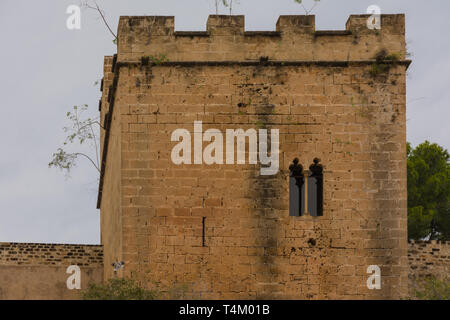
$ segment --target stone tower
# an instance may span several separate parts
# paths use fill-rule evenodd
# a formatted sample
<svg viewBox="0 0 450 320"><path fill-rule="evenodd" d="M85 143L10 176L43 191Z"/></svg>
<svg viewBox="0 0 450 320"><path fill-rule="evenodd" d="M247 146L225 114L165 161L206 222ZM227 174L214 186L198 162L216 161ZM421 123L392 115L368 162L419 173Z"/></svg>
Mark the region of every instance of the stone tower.
<svg viewBox="0 0 450 320"><path fill-rule="evenodd" d="M411 61L405 60L405 15L381 15L381 30L369 30L366 24L368 15L351 15L344 31L315 31L315 16L280 16L275 31L245 32L244 17L211 15L205 32L174 31L174 17L120 17L117 55L105 58L100 107L102 123L102 165L98 204L101 211L101 237L104 248L105 277L132 276L149 282L158 281L167 288L185 284L187 296L193 298L253 299L345 299L400 298L408 291L406 172L406 71ZM225 161L239 156L238 152L231 154L225 139L228 129L249 133L256 132L259 143L265 131L269 137L267 154L277 152L279 163L274 174L260 174L267 165L261 156L261 145L253 149L251 134L244 140L245 161ZM313 186L308 177L317 167L311 166L316 158L320 159L321 190L320 196L308 198ZM381 268L381 289L368 290L368 269L372 264ZM173 161L174 148L182 141L173 133L182 130L184 142L191 142L189 152L183 148L184 163ZM296 172L293 161L306 173L302 190L291 181ZM217 141L213 163L205 159L205 150L213 141ZM321 207L320 215L308 212L313 200ZM224 151L223 162L217 155L221 143ZM302 212L291 214L296 202ZM124 262L120 269L111 267L116 262Z"/></svg>

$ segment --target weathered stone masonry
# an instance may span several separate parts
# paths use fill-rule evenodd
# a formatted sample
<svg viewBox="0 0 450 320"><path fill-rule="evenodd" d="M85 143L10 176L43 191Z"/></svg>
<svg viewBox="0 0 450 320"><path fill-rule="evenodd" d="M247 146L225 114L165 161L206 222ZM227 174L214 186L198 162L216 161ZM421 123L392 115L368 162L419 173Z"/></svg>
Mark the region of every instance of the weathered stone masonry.
<svg viewBox="0 0 450 320"><path fill-rule="evenodd" d="M102 246L90 245L66 245L23 243L0 243L0 300L7 299L80 299L80 291L68 290L65 286L65 282L68 276L66 272L67 266L74 264L80 266L82 271L82 290L86 289L89 283L101 283L103 279ZM448 277L450 264L450 244L446 242L432 241L428 242L418 241L409 241L408 248L410 294L414 293L413 289L418 279L434 276L440 279Z"/></svg>
<svg viewBox="0 0 450 320"><path fill-rule="evenodd" d="M81 289L86 289L90 282L99 283L103 282L103 246L95 245L42 244L38 243L0 243L0 300L9 299L80 299L80 290L67 290L66 281L69 276L66 272L68 266L73 265L79 266L81 271Z"/></svg>
<svg viewBox="0 0 450 320"><path fill-rule="evenodd" d="M406 163L405 74L409 61L405 60L404 15L382 15L382 30L376 31L365 28L368 16L350 16L345 31L315 31L314 16L281 16L274 32L245 32L243 16L209 16L206 32L175 32L173 17L120 17L117 56L106 58L101 105L101 118L106 129L102 136L102 173L98 204L101 210L102 242L105 248L105 278L113 277L113 269L109 267L114 261L124 261L125 265L118 275L134 275L161 282L165 285L185 284L192 298L270 298L311 299L340 298L355 299L404 297L408 291L408 275L406 219ZM195 120L203 121L203 129L216 128L223 132L227 129L275 128L280 130L280 170L276 176L259 176L259 165L175 165L170 161L171 133L178 128L185 128L192 132ZM305 168L318 156L324 167L324 213L322 217L289 217L289 166L296 156ZM366 268L372 264L380 265L383 275L382 290L368 290Z"/></svg>
<svg viewBox="0 0 450 320"><path fill-rule="evenodd" d="M450 272L450 242L432 241L427 242L423 241L410 241L409 244L408 256L410 272L409 273L410 292L417 284L417 280L428 278L431 276L435 277L441 280L449 278Z"/></svg>
<svg viewBox="0 0 450 320"><path fill-rule="evenodd" d="M350 16L344 31L315 31L314 16L280 16L276 31L245 32L243 16L210 16L206 32L175 32L173 17L120 17L117 55L105 58L102 98L99 105L103 128L101 135L102 167L98 203L101 213L101 246L0 243L0 299L78 299L79 291L66 289L66 266L74 264L82 268L82 290L91 282L99 283L111 277L132 275L148 281L160 281L167 289L182 284L187 285L187 296L194 298L234 298L342 299L400 298L408 295L408 281L433 275L442 278L449 274L448 242L406 242L406 165L405 72L410 62L405 59L404 15L383 15L381 31L371 31L364 26L368 16ZM195 120L203 121L203 129L280 129L280 172L274 176L259 176L260 165L174 165L169 158L174 142L170 141L171 133L180 127L192 131ZM319 156L324 167L324 211L322 217L289 217L289 166L296 156L305 169ZM373 264L380 265L382 272L382 290L369 291L366 287L366 267ZM112 264L124 261L124 267L115 272Z"/></svg>

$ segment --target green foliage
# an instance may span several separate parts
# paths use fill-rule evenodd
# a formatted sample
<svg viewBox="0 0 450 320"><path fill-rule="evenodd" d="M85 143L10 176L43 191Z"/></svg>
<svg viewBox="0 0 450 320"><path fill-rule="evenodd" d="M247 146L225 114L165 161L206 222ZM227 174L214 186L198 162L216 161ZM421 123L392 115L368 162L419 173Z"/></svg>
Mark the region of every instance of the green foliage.
<svg viewBox="0 0 450 320"><path fill-rule="evenodd" d="M95 168L100 171L99 163L98 144L98 134L96 134L96 127L100 125L98 117L93 119L89 117L85 118L83 115L88 109L88 105L86 104L80 106L74 106L72 111L67 112L66 116L68 121L70 122L70 126L62 128L67 135L62 147L58 148L56 152L52 155L52 159L47 166L58 168L69 173L70 171L76 164L77 159L81 156L90 161ZM67 148L76 144L79 149L88 143L95 152L95 157L82 152L70 152Z"/></svg>
<svg viewBox="0 0 450 320"><path fill-rule="evenodd" d="M149 65L150 63L155 65L159 65L165 62L167 62L170 60L167 58L167 54L163 53L162 54L146 56L141 57L141 64L144 65Z"/></svg>
<svg viewBox="0 0 450 320"><path fill-rule="evenodd" d="M263 128L264 127L264 123L262 121L259 121L255 122L255 125L259 128Z"/></svg>
<svg viewBox="0 0 450 320"><path fill-rule="evenodd" d="M320 1L321 0L314 0L314 5L308 10L304 5L302 0L295 0L293 1L301 5L304 10L307 16L308 15L310 14L317 5Z"/></svg>
<svg viewBox="0 0 450 320"><path fill-rule="evenodd" d="M415 288L415 298L421 300L450 300L450 283L449 279L440 280L435 277L431 277L423 280L419 282L419 289Z"/></svg>
<svg viewBox="0 0 450 320"><path fill-rule="evenodd" d="M448 151L436 144L426 141L412 150L410 143L407 144L408 192L408 238L418 240L430 235L432 239L450 240L450 168L449 161L450 157Z"/></svg>
<svg viewBox="0 0 450 320"><path fill-rule="evenodd" d="M53 154L51 162L50 161L48 165L51 169L51 167L55 167L68 172L72 169L71 168L75 166L77 157L74 153L68 153L61 148L59 148L56 150L58 151Z"/></svg>
<svg viewBox="0 0 450 320"><path fill-rule="evenodd" d="M300 4L302 4L302 0L293 0L296 2ZM321 0L314 0L315 2L319 2Z"/></svg>
<svg viewBox="0 0 450 320"><path fill-rule="evenodd" d="M166 54L165 53L154 56L150 56L150 58L155 65L158 65L164 62L165 62L169 61Z"/></svg>
<svg viewBox="0 0 450 320"><path fill-rule="evenodd" d="M435 216L434 222L435 224L436 230L439 234L437 236L438 239L446 241L450 241L450 210L449 205L448 207L439 211L438 212Z"/></svg>
<svg viewBox="0 0 450 320"><path fill-rule="evenodd" d="M221 0L222 4L225 8L229 8L229 12L230 16L232 14L233 4L233 0ZM218 5L217 0L216 1L216 14L219 12L217 12L218 10Z"/></svg>
<svg viewBox="0 0 450 320"><path fill-rule="evenodd" d="M388 54L386 50L384 49L383 49L378 52L374 58L375 58L376 62L372 65L370 70L369 72L372 77L376 77L379 75L388 73L392 65L399 61L401 58L401 54L397 53L394 53Z"/></svg>
<svg viewBox="0 0 450 320"><path fill-rule="evenodd" d="M157 292L143 288L141 287L137 281L130 279L116 278L118 279L110 279L104 284L95 284L91 283L86 291L82 292L82 299L85 300L155 300L158 296Z"/></svg>
<svg viewBox="0 0 450 320"><path fill-rule="evenodd" d="M401 58L401 54L399 53L394 53L390 54L385 57L385 61L392 61L396 62L400 60Z"/></svg>
<svg viewBox="0 0 450 320"><path fill-rule="evenodd" d="M428 236L431 232L431 225L434 216L432 212L424 212L424 209L421 205L416 207L408 208L408 237L411 239L419 240Z"/></svg>
<svg viewBox="0 0 450 320"><path fill-rule="evenodd" d="M369 72L371 76L375 77L381 74L385 74L386 73L390 70L390 66L387 64L380 63L376 63L372 65L370 70Z"/></svg>

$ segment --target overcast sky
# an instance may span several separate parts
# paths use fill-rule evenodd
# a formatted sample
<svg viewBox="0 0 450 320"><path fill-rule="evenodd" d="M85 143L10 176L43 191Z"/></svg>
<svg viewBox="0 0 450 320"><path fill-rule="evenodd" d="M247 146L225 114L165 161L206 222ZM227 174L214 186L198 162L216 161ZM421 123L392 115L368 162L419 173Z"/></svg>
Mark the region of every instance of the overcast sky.
<svg viewBox="0 0 450 320"><path fill-rule="evenodd" d="M72 106L87 103L96 111L100 92L94 83L102 77L103 57L116 52L111 36L94 11L82 11L81 31L66 29L67 7L72 4L79 4L79 0L26 0L0 0L0 122L0 242L12 241L19 242L96 243L100 242L99 212L96 208L97 186L97 173L87 162L81 162L68 179L60 172L47 166L51 156L64 139L65 114ZM449 126L450 78L450 21L448 17L450 2L443 0L418 1L406 0L369 1L361 0L322 0L315 10L317 29L344 29L349 14L363 14L372 3L380 6L383 13L405 13L407 20L407 40L413 61L408 78L408 139L415 145L427 139L450 148ZM215 12L213 0L98 0L115 31L120 15L174 15L176 30L205 30L207 17ZM291 0L241 0L234 7L233 14L245 14L246 30L274 30L278 16L282 14L303 14L302 8ZM304 0L305 6L310 7L314 0Z"/></svg>

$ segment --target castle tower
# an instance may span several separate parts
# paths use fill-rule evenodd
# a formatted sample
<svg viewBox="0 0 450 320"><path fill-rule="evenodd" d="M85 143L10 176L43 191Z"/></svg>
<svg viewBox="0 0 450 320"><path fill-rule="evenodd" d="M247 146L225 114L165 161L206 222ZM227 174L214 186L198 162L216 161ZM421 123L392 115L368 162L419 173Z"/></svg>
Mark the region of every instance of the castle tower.
<svg viewBox="0 0 450 320"><path fill-rule="evenodd" d="M189 298L255 299L346 299L399 298L407 295L406 109L406 71L410 61L405 60L405 15L381 15L381 30L369 30L366 24L368 15L351 15L344 31L315 31L315 16L280 16L275 31L246 32L243 16L213 16L208 17L206 32L180 32L174 30L174 17L120 17L117 55L105 58L100 109L102 122L102 165L98 204L101 211L101 237L104 248L105 279L115 276L134 276L149 282L158 281L168 288L184 285ZM381 289L368 289L369 265L381 268ZM123 266L115 271L111 264L123 261Z"/></svg>

